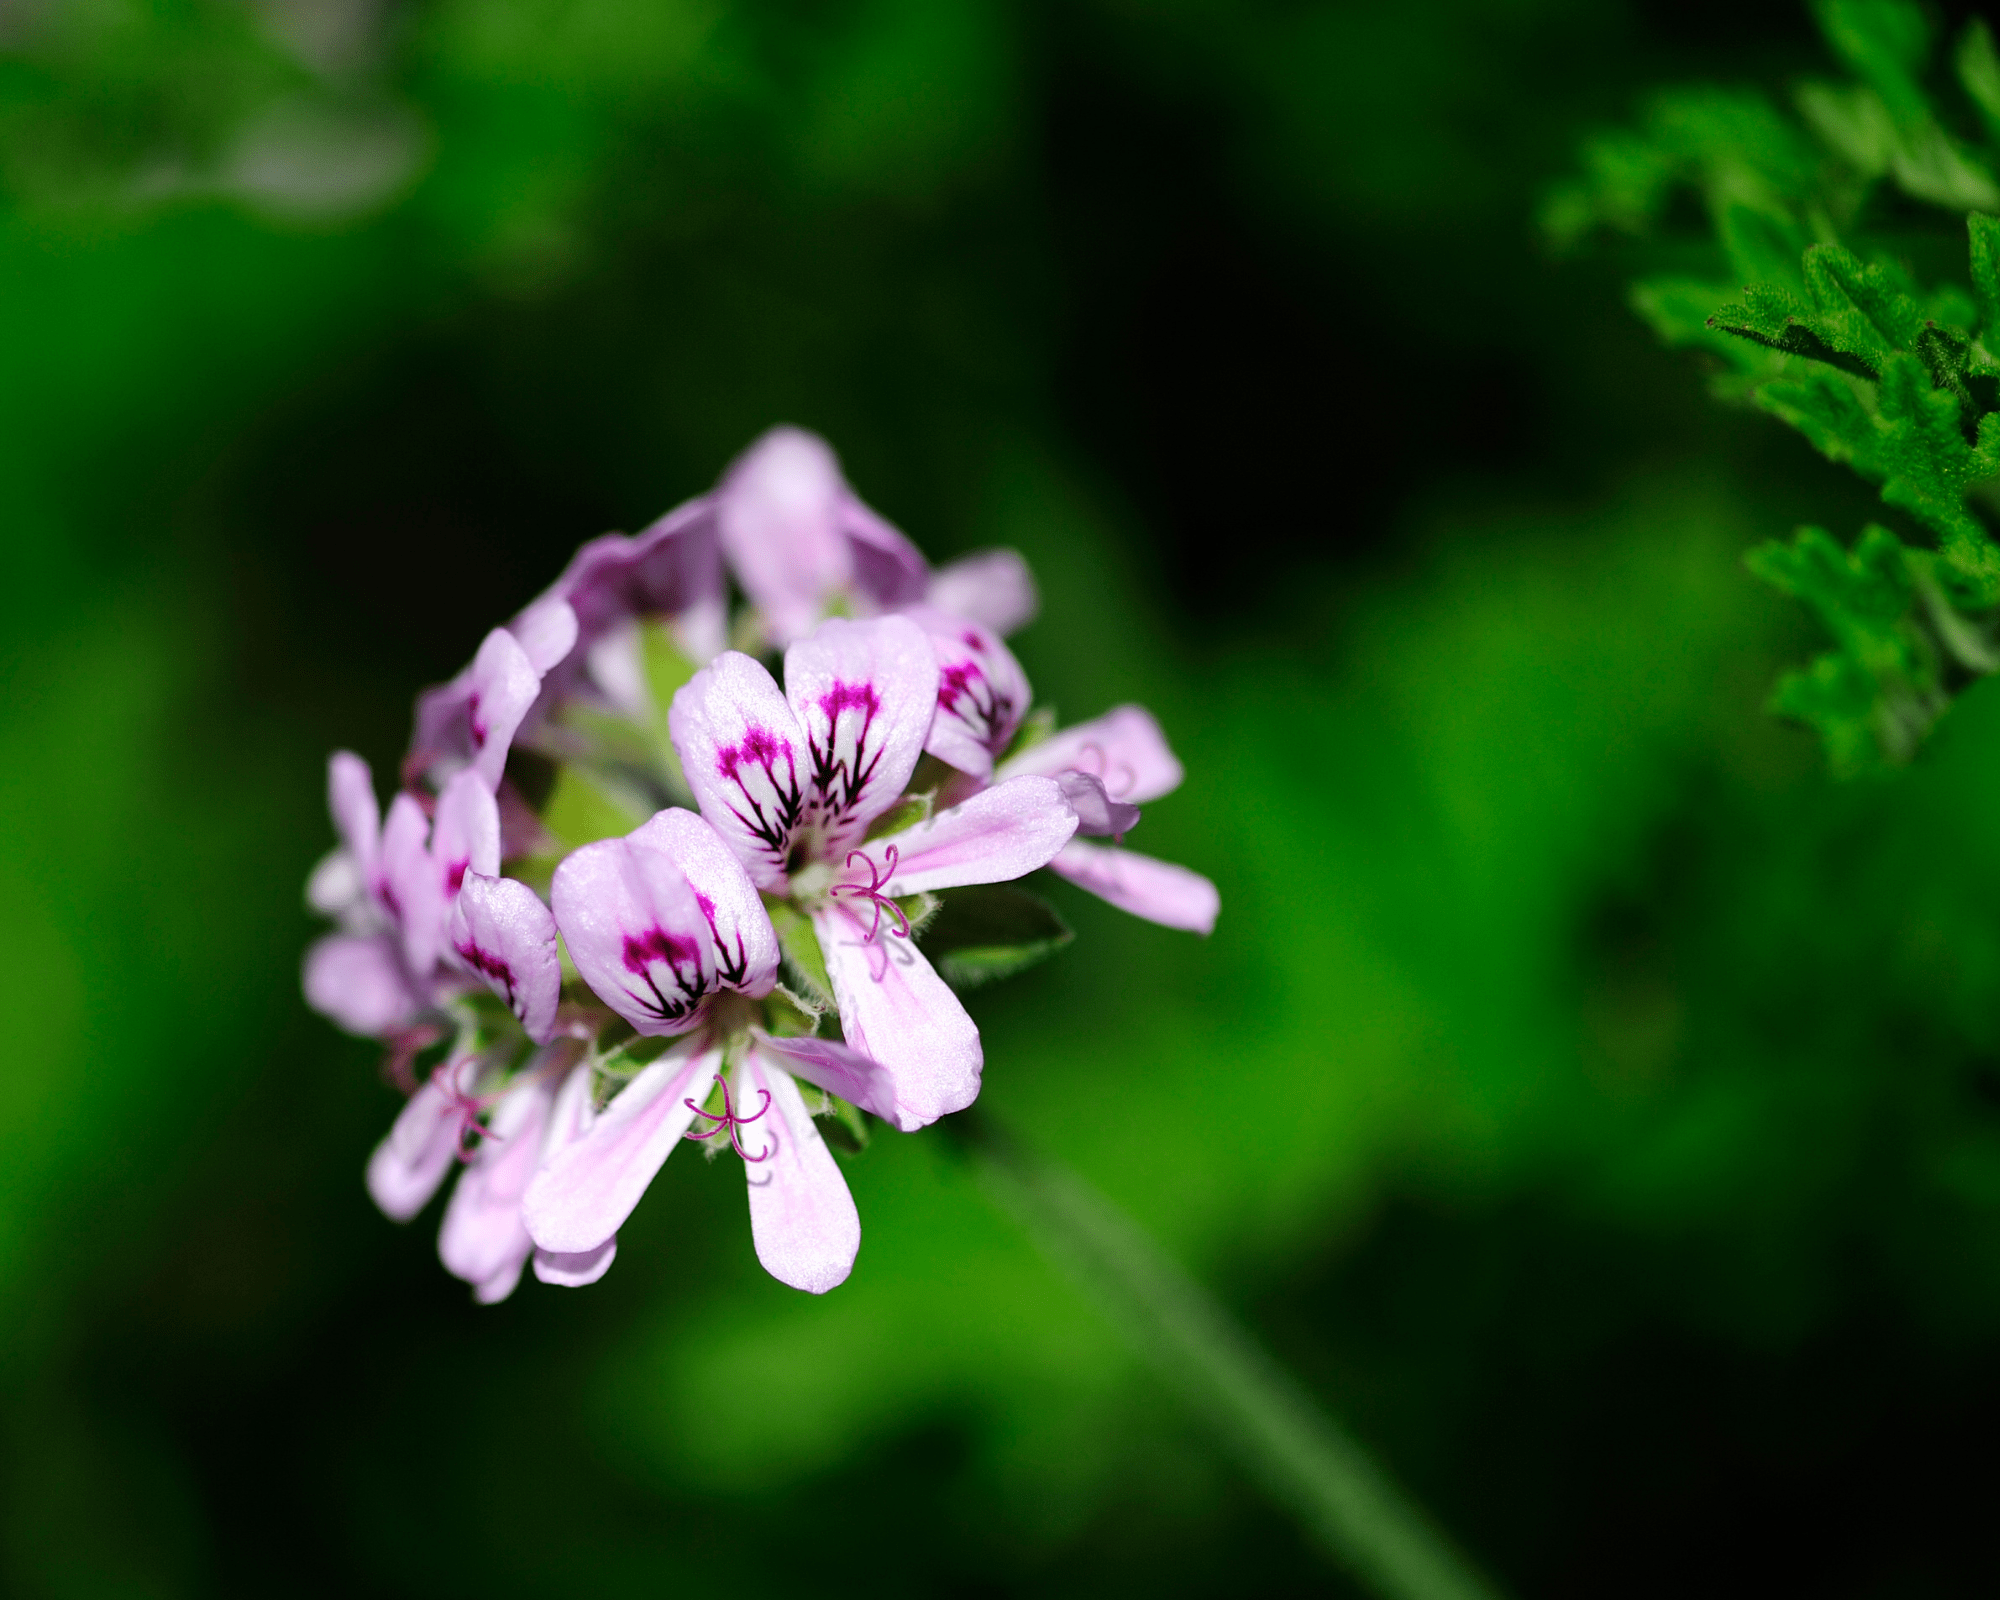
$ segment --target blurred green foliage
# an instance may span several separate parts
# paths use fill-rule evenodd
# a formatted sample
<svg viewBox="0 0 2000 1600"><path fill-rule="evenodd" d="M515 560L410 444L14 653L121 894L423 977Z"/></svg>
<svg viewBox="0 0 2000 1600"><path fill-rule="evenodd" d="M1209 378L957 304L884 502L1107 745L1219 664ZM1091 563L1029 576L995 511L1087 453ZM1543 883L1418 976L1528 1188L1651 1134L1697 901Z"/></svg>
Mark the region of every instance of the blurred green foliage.
<svg viewBox="0 0 2000 1600"><path fill-rule="evenodd" d="M476 1309L432 1261L431 1218L397 1231L369 1210L359 1169L397 1100L296 996L327 747L395 761L414 688L448 673L586 537L694 493L757 428L788 418L833 437L859 489L936 555L1007 541L1035 563L1047 603L1019 650L1040 694L1074 717L1138 697L1158 711L1191 775L1134 842L1217 878L1224 919L1204 944L1057 892L1073 948L973 1001L989 1042L985 1108L1089 1176L1215 1286L1515 1593L1957 1593L1979 1588L2000 1305L2000 686L1960 694L1910 768L1840 787L1758 702L1801 625L1740 563L1775 521L1858 524L1871 500L1786 435L1711 414L1681 364L1629 328L1616 251L1558 268L1532 249L1529 206L1576 136L1664 75L1765 84L1658 104L1673 170L1629 144L1590 158L1641 211L1697 170L1744 251L1818 154L1759 95L1825 63L1803 16L1770 25L1533 0L1365 6L643 5L451 0L394 8L89 2L4 15L0 591L1 989L14 1034L0 1089L0 1405L6 1588L19 1594L624 1593L722 1581L739 1591L1217 1591L1338 1581L1173 1410L975 1183L948 1136L878 1136L847 1167L866 1229L854 1279L823 1301L786 1292L757 1269L733 1173L672 1162L599 1287ZM1871 683L1935 681L1906 627L1924 570L1814 538L1764 568L1826 611ZM1974 157L1870 77L1888 172L1964 185ZM1683 270L1722 306L1748 280L1703 238ZM1737 367L1798 359L1704 333Z"/></svg>
<svg viewBox="0 0 2000 1600"><path fill-rule="evenodd" d="M1914 0L1821 0L1815 14L1830 47L1859 82L1797 84L1789 119L1762 93L1698 87L1658 93L1637 130L1596 135L1584 144L1585 177L1556 187L1543 202L1543 228L1558 245L1572 247L1597 227L1652 233L1679 188L1697 189L1705 204L1719 261L1743 285L1739 299L1715 277L1653 276L1633 286L1634 305L1665 339L1718 359L1717 395L1751 402L1799 430L1819 452L1880 485L1883 502L1908 514L1932 549L1871 525L1849 564L1824 530L1802 529L1792 548L1771 544L1755 553L1753 571L1812 604L1840 646L1782 681L1773 705L1819 730L1839 771L1907 760L1960 684L2000 667L1992 633L2000 596L2000 551L1988 526L2000 457L2000 221L1986 214L2000 208L2000 58L1985 20L1967 22L1952 58L1955 94L1932 93L1933 23ZM1970 273L1941 255L1939 233L1910 201L1969 214Z"/></svg>

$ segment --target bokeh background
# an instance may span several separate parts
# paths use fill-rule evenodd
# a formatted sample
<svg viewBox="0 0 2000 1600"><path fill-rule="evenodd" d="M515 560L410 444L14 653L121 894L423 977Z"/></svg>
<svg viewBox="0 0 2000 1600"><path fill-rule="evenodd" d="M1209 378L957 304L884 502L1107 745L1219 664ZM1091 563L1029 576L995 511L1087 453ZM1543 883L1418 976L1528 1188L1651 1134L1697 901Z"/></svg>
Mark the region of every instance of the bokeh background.
<svg viewBox="0 0 2000 1600"><path fill-rule="evenodd" d="M299 1001L303 876L328 843L322 761L339 744L393 768L416 687L446 676L588 536L649 521L778 419L821 429L864 494L938 559L997 542L1028 553L1046 605L1016 646L1043 698L1074 719L1134 697L1158 711L1191 771L1138 842L1217 878L1226 909L1206 944L1064 896L1079 942L1054 964L979 996L990 1108L1141 1219L1519 1596L1990 1593L2000 1344L2000 694L1974 689L1909 772L1848 785L1760 705L1810 627L1741 570L1743 549L1809 519L1850 534L1879 507L1778 423L1717 407L1625 309L1619 250L1551 261L1530 219L1583 133L1676 77L1783 84L1827 65L1802 10L1627 0L1400 0L1400 4L983 0L8 0L0 18L0 1587L36 1595L836 1593L1351 1592L990 1201L947 1138L883 1136L848 1168L866 1233L851 1283L811 1300L761 1274L730 1164L670 1163L601 1286L477 1308L434 1261L435 1213L397 1229L367 1204L360 1166L397 1106L367 1045L338 1036Z"/></svg>

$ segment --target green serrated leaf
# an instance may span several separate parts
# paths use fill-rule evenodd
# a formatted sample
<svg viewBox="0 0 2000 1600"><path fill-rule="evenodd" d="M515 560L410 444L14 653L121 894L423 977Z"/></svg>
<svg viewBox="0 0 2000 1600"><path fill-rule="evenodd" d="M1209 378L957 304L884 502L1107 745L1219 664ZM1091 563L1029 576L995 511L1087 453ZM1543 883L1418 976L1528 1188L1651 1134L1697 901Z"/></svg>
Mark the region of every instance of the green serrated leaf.
<svg viewBox="0 0 2000 1600"><path fill-rule="evenodd" d="M922 940L924 949L941 975L956 989L969 989L1018 972L1045 960L1069 943L1074 935L1055 910L1042 899L1013 885L983 885L947 891Z"/></svg>
<svg viewBox="0 0 2000 1600"><path fill-rule="evenodd" d="M809 919L785 901L766 895L764 902L778 936L787 974L794 980L794 986L808 1003L819 1006L822 1013L836 1009L832 986L817 938Z"/></svg>
<svg viewBox="0 0 2000 1600"><path fill-rule="evenodd" d="M1804 273L1816 305L1815 329L1833 348L1862 359L1878 372L1890 353L1913 348L1923 326L1922 313L1899 276L1880 263L1865 262L1840 246L1814 245L1804 253Z"/></svg>
<svg viewBox="0 0 2000 1600"><path fill-rule="evenodd" d="M1885 528L1870 524L1850 554L1822 528L1801 528L1790 544L1769 543L1749 553L1745 562L1755 574L1811 606L1840 647L1782 679L1772 708L1818 730L1836 770L1849 774L1882 762L1905 761L1944 707L1937 651L1912 614L1924 553L1910 551Z"/></svg>

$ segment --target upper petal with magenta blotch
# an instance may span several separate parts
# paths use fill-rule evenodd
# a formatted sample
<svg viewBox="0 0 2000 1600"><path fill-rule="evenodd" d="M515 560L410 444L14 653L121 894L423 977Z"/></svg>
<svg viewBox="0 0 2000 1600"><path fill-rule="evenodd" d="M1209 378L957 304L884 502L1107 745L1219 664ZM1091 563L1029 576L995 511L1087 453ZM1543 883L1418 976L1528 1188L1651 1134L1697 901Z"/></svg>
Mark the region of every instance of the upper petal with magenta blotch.
<svg viewBox="0 0 2000 1600"><path fill-rule="evenodd" d="M709 925L687 880L669 856L648 845L626 838L597 841L577 849L558 866L550 889L554 916L579 973L592 990L643 1035L665 1035L684 1031L697 1023L701 1004L716 986L715 952Z"/></svg>
<svg viewBox="0 0 2000 1600"><path fill-rule="evenodd" d="M939 680L937 663L924 631L905 617L888 616L861 621L831 619L786 651L786 697L807 741L810 822L821 858L836 861L863 836L868 824L900 797L922 752L935 709Z"/></svg>
<svg viewBox="0 0 2000 1600"><path fill-rule="evenodd" d="M631 836L634 842L656 848L675 862L694 891L700 909L707 918L715 946L717 983L753 997L765 996L775 987L780 955L778 939L765 906L740 859L702 816L684 809L672 808L659 812Z"/></svg>
<svg viewBox="0 0 2000 1600"><path fill-rule="evenodd" d="M702 814L741 859L757 887L782 892L786 885L795 839L805 821L812 757L805 735L782 693L762 665L741 652L725 651L674 694L669 721L672 740Z"/></svg>

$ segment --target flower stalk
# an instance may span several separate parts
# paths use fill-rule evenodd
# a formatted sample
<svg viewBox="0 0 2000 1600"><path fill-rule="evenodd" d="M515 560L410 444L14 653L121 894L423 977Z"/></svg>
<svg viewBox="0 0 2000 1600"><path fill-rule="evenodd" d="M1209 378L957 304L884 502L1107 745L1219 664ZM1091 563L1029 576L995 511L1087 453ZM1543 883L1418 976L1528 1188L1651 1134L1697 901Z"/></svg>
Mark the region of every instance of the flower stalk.
<svg viewBox="0 0 2000 1600"><path fill-rule="evenodd" d="M952 1118L991 1197L1024 1227L1040 1250L1095 1303L1134 1350L1274 1496L1293 1510L1328 1552L1382 1600L1498 1600L1499 1592L1465 1560L1430 1518L1240 1325L1139 1227L1075 1173L1027 1148L976 1110Z"/></svg>

